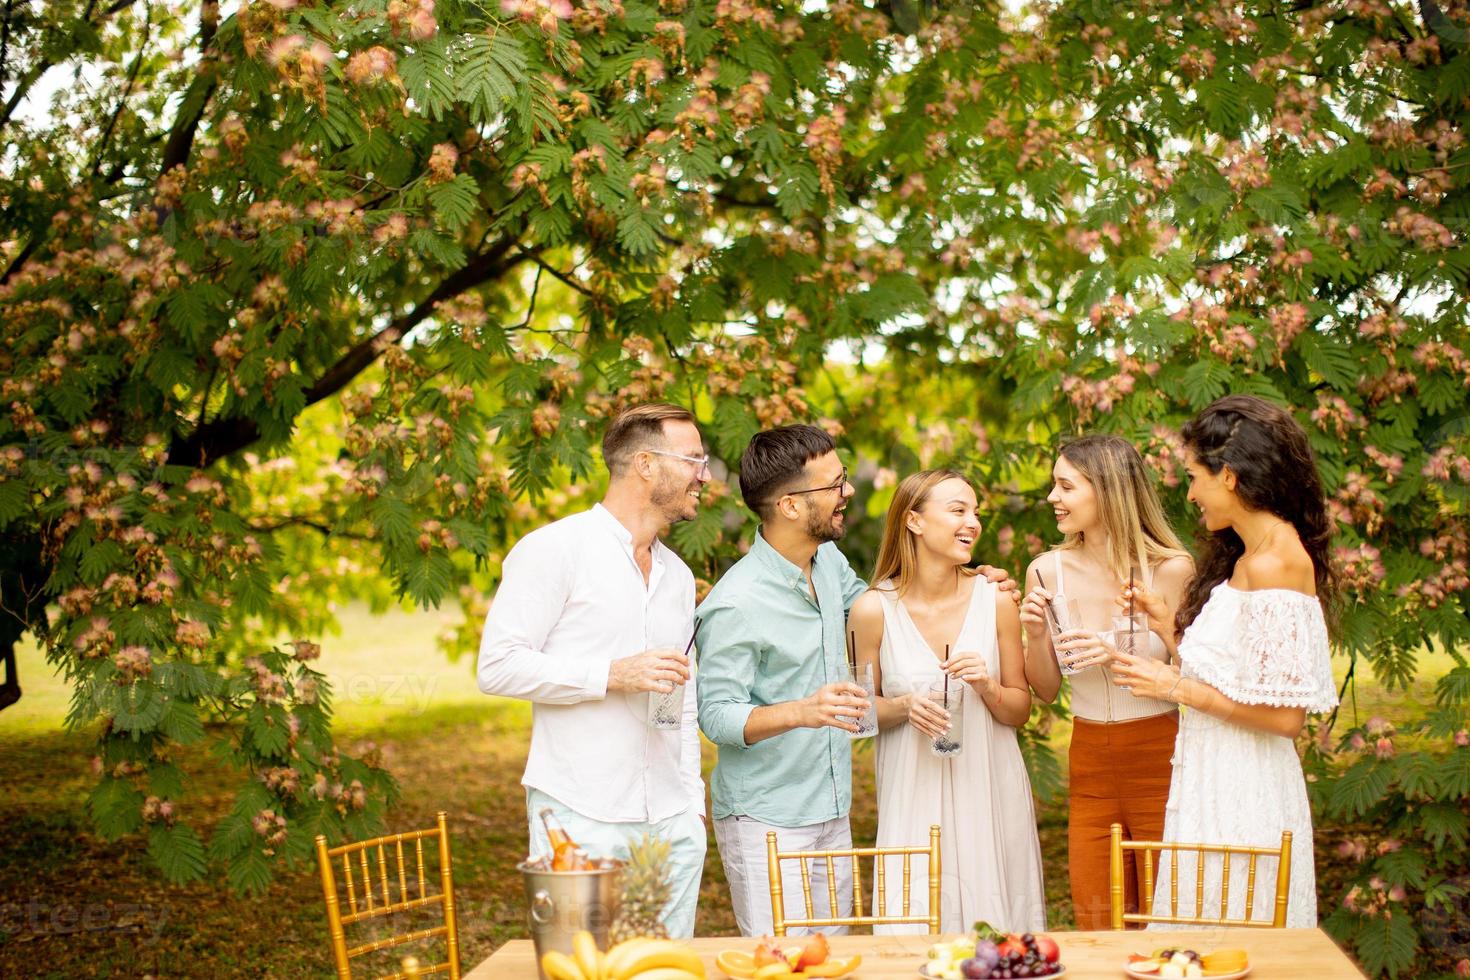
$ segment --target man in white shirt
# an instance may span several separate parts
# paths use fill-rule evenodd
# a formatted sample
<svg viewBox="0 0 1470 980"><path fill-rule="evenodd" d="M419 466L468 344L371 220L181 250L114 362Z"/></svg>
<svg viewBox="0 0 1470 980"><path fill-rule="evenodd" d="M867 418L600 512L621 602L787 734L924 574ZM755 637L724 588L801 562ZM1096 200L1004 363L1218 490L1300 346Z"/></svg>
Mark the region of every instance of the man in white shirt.
<svg viewBox="0 0 1470 980"><path fill-rule="evenodd" d="M593 856L613 856L632 839L649 829L672 844L672 898L662 918L672 937L691 937L707 841L696 705L687 651L693 635L694 577L684 562L658 539L671 523L693 518L710 471L693 414L672 404L646 404L624 411L607 427L602 447L611 482L601 504L530 532L510 550L485 626L477 666L478 686L483 693L526 699L534 703L531 742L524 776L532 857L552 852L539 812L548 806L573 839ZM667 693L684 684L682 723L677 731L658 730L647 722L649 692Z"/></svg>

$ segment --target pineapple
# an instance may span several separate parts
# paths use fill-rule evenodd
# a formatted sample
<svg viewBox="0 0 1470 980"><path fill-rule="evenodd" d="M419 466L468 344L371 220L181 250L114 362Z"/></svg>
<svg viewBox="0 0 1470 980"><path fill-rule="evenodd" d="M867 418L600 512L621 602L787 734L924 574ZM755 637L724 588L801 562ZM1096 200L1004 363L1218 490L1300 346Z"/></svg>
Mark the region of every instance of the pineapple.
<svg viewBox="0 0 1470 980"><path fill-rule="evenodd" d="M638 840L628 843L628 854L623 867L620 907L610 928L609 940L612 945L637 937L668 938L668 932L660 918L671 897L670 866L671 844L650 832L645 832Z"/></svg>

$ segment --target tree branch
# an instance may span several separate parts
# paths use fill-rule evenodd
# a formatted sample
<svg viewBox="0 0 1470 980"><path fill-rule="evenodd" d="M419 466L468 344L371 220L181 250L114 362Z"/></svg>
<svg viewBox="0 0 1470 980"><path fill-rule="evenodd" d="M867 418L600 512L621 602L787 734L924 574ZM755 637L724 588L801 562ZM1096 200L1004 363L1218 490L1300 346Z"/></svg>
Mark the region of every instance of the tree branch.
<svg viewBox="0 0 1470 980"><path fill-rule="evenodd" d="M148 3L143 37L132 65L128 72L123 90L116 107L99 137L91 172L94 177L99 173L108 143L130 96L140 68L146 54L147 45L151 39L152 23L152 2Z"/></svg>
<svg viewBox="0 0 1470 980"><path fill-rule="evenodd" d="M519 254L521 257L528 258L535 262L541 270L549 273L555 278L574 290L590 298L595 298L595 293L568 275L556 269L545 262L534 252L529 252L522 249Z"/></svg>
<svg viewBox="0 0 1470 980"><path fill-rule="evenodd" d="M42 57L18 83L16 88L0 115L0 132L4 129L29 91L42 76L59 62L49 57ZM104 10L103 15L97 23L132 5L137 0L116 0ZM84 23L91 22L91 17L96 5L95 0L91 0L80 20ZM75 47L56 56L63 62L77 52ZM66 33L74 40L82 33L70 28ZM7 4L6 26L9 21L9 5Z"/></svg>
<svg viewBox="0 0 1470 980"><path fill-rule="evenodd" d="M526 251L514 237L507 237L475 256L463 267L443 279L435 289L409 312L396 318L381 330L359 342L346 352L303 392L306 407L312 405L338 392L378 359L386 346L398 343L416 326L431 315L435 305L502 275L525 259L537 260L538 250ZM174 464L202 468L241 450L260 439L261 431L257 422L250 417L229 416L210 420L186 435L177 436L170 445L169 460Z"/></svg>
<svg viewBox="0 0 1470 980"><path fill-rule="evenodd" d="M327 538L342 538L359 541L373 541L377 540L368 534L337 529L321 521L303 516L293 515L277 519L267 524L251 523L250 528L256 532L269 533L288 527L303 527L317 531Z"/></svg>
<svg viewBox="0 0 1470 980"><path fill-rule="evenodd" d="M202 55L199 74L194 78L181 101L179 111L167 140L161 157L159 174L165 174L175 167L187 163L192 149L192 143L207 106L218 84L215 60L211 55L210 48L218 27L218 6L212 3L205 3L201 11L200 48Z"/></svg>

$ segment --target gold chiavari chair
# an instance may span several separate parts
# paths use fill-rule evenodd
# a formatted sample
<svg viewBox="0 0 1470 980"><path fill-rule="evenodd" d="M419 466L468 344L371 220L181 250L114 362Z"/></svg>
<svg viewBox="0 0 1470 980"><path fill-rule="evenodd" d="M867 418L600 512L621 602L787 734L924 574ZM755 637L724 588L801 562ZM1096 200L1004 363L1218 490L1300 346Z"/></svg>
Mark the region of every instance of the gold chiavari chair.
<svg viewBox="0 0 1470 980"><path fill-rule="evenodd" d="M333 954L339 980L352 980L350 960L359 956L409 943L444 937L447 947L447 962L420 967L415 960L413 970L385 975L379 980L399 980L437 973L447 973L451 980L459 980L460 972L457 926L453 893L451 859L445 812L437 812L435 828L389 835L330 848L324 836L316 836L316 849L324 894ZM433 905L441 906L445 924L348 947L343 927ZM439 892L430 895L425 870L425 841L437 846L439 865ZM347 911L344 915L332 861L338 858L345 882ZM411 845L415 873L409 874L404 845ZM396 875L390 875L389 848L395 856ZM396 884L397 901L392 896ZM355 876L353 862L359 866Z"/></svg>
<svg viewBox="0 0 1470 980"><path fill-rule="evenodd" d="M1285 928L1291 867L1292 833L1284 830L1279 848L1236 845L1195 844L1123 840L1121 824L1115 823L1111 825L1110 864L1110 908L1112 929L1122 931L1127 923L1154 923L1279 928ZM1278 858L1272 918L1252 918L1258 858L1264 856ZM1124 851L1143 851L1144 880L1140 901L1142 913L1124 913ZM1180 850L1195 852L1195 916L1179 916L1179 854ZM1223 854L1220 893L1220 915L1204 916L1205 854ZM1231 856L1248 856L1243 919L1228 919ZM1170 914L1154 915L1153 905L1155 885L1154 851L1158 851L1161 863L1164 851L1170 852Z"/></svg>
<svg viewBox="0 0 1470 980"><path fill-rule="evenodd" d="M930 936L940 932L940 826L932 824L927 845L779 852L776 831L767 832L768 867L774 934L785 937L788 927L837 926L913 923L927 924ZM862 899L862 882L859 857L874 857L877 907L887 913L885 856L902 856L902 909L899 915L852 915L844 917L815 918L808 861L824 860L830 910L834 912L839 907L836 889L835 858L851 859L854 885L854 913ZM780 861L795 860L799 862L805 914L802 919L786 918ZM911 859L913 855L927 855L928 913L923 915L911 914Z"/></svg>

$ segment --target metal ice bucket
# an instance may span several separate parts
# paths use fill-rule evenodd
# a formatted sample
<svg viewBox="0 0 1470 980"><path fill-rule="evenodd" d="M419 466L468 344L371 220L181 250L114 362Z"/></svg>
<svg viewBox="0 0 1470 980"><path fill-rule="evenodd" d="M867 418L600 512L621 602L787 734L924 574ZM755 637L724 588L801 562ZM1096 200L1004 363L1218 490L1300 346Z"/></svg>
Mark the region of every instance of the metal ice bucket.
<svg viewBox="0 0 1470 980"><path fill-rule="evenodd" d="M608 931L620 906L622 862L607 860L600 867L585 871L550 871L523 861L517 868L523 875L528 911L527 921L534 942L538 972L542 980L548 980L540 968L540 959L546 951L555 950L572 955L572 936L581 929L591 932L600 948L607 949Z"/></svg>

